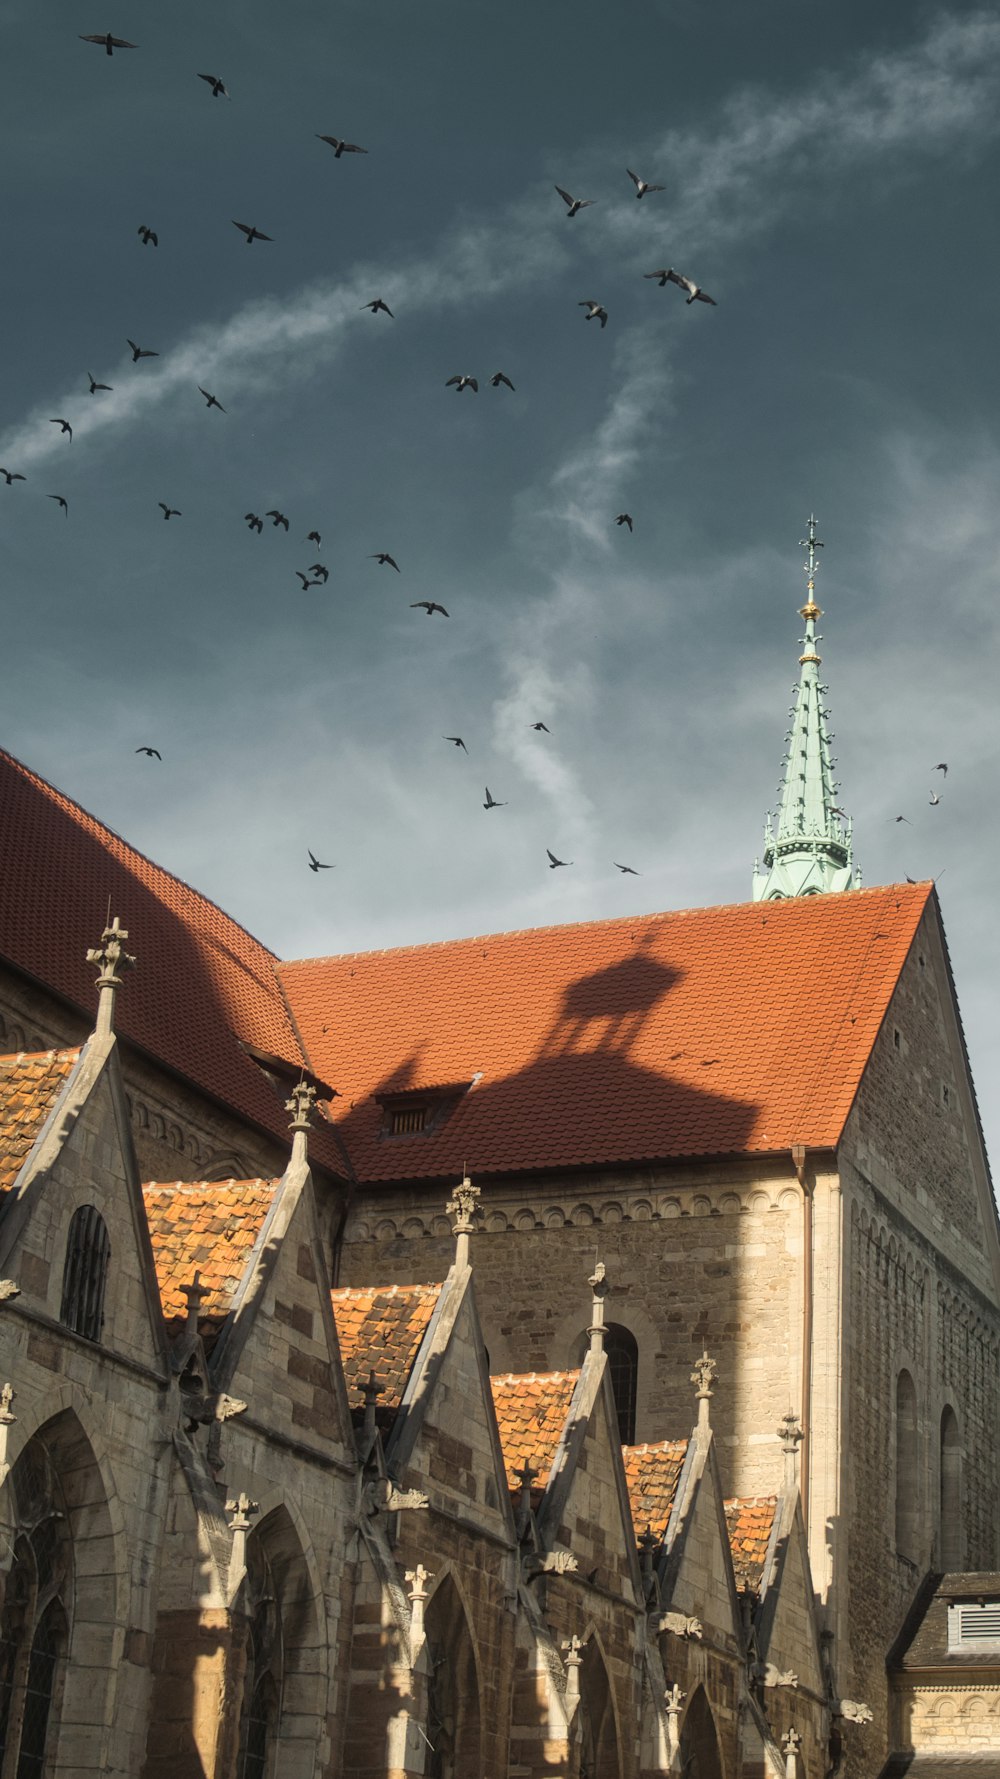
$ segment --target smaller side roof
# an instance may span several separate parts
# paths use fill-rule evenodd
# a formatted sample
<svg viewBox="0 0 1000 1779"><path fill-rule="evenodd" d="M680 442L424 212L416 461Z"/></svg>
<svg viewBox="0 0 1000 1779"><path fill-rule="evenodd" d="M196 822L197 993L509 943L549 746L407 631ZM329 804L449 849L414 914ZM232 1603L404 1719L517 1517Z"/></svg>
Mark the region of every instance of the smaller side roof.
<svg viewBox="0 0 1000 1779"><path fill-rule="evenodd" d="M647 1526L661 1543L665 1536L689 1442L683 1440L623 1447L622 1452L633 1523L637 1535L641 1535Z"/></svg>
<svg viewBox="0 0 1000 1779"><path fill-rule="evenodd" d="M12 1187L52 1108L58 1095L80 1056L80 1047L37 1053L22 1053L0 1057L0 1196Z"/></svg>
<svg viewBox="0 0 1000 1779"><path fill-rule="evenodd" d="M331 1298L351 1409L361 1406L369 1376L373 1372L379 1389L378 1408L395 1412L398 1408L442 1289L441 1283L333 1289Z"/></svg>
<svg viewBox="0 0 1000 1779"><path fill-rule="evenodd" d="M170 1335L178 1333L186 1318L188 1304L181 1287L192 1282L196 1270L205 1293L199 1317L199 1330L208 1345L219 1332L244 1273L250 1255L273 1202L280 1181L255 1179L225 1182L165 1183L151 1182L142 1187L163 1310Z"/></svg>
<svg viewBox="0 0 1000 1779"><path fill-rule="evenodd" d="M732 1498L725 1501L725 1513L737 1587L749 1587L755 1592L759 1590L774 1522L778 1498L774 1496L760 1497Z"/></svg>
<svg viewBox="0 0 1000 1779"><path fill-rule="evenodd" d="M495 1375L490 1379L504 1460L510 1489L519 1489L516 1472L528 1463L536 1472L532 1489L542 1490L547 1486L552 1466L580 1374L580 1369L561 1372Z"/></svg>
<svg viewBox="0 0 1000 1779"><path fill-rule="evenodd" d="M889 1670L908 1672L948 1668L987 1668L1000 1671L1000 1643L992 1650L949 1651L948 1608L953 1603L1000 1603L1000 1572L954 1572L928 1576L916 1595L888 1659Z"/></svg>

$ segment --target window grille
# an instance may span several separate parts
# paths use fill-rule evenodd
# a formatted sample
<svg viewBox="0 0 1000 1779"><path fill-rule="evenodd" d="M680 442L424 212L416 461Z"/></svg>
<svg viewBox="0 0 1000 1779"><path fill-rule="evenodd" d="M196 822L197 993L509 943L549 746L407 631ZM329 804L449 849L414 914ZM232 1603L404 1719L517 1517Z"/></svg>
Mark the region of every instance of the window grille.
<svg viewBox="0 0 1000 1779"><path fill-rule="evenodd" d="M93 1205L83 1205L75 1211L69 1228L64 1269L60 1321L83 1337L95 1342L100 1340L104 1319L104 1299L110 1253L110 1241L104 1220Z"/></svg>
<svg viewBox="0 0 1000 1779"><path fill-rule="evenodd" d="M604 1343L617 1414L619 1438L622 1444L631 1445L635 1441L638 1360L638 1346L634 1337L624 1325L607 1324Z"/></svg>
<svg viewBox="0 0 1000 1779"><path fill-rule="evenodd" d="M390 1115L390 1135L414 1134L424 1131L427 1121L428 1109L426 1105L406 1107L393 1108Z"/></svg>

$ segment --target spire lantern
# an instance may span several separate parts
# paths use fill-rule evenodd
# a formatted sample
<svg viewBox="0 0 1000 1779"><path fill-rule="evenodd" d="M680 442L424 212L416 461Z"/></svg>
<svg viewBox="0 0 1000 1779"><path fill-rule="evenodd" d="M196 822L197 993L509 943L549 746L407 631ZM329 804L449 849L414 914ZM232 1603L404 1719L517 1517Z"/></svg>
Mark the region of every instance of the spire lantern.
<svg viewBox="0 0 1000 1779"><path fill-rule="evenodd" d="M830 751L829 713L823 702L827 687L819 682L821 636L815 626L823 614L815 596L819 552L824 546L817 534L817 519L810 514L806 537L799 541L807 556L803 567L807 585L806 601L799 609L804 625L799 659L800 675L790 716L777 814L766 816L762 867L754 863L753 894L754 901L852 889L861 883L852 858L852 823L837 804L838 786L833 776L836 763Z"/></svg>

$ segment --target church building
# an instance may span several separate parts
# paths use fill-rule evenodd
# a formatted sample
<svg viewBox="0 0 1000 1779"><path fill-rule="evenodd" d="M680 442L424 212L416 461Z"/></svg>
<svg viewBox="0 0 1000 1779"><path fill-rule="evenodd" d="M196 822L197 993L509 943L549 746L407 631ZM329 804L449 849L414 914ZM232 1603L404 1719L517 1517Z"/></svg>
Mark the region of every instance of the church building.
<svg viewBox="0 0 1000 1779"><path fill-rule="evenodd" d="M6 753L0 764L0 1779L119 1773L158 1779L864 1779L1000 1771L1000 1240L937 893L931 882L862 889L834 777L817 630L815 523L810 521L804 627L782 788L747 902L305 960L280 961L232 919Z"/></svg>

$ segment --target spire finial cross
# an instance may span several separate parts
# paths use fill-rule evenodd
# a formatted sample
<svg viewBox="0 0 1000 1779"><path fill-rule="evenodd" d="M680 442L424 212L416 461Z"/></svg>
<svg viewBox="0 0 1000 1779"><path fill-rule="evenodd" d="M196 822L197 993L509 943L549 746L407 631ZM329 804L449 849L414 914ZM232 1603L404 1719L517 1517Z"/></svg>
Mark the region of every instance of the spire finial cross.
<svg viewBox="0 0 1000 1779"><path fill-rule="evenodd" d="M116 991L121 985L121 972L135 966L136 958L125 951L123 942L128 939L128 932L121 927L118 915L105 926L100 946L88 949L85 959L88 963L101 966L97 981L99 997L96 1029L99 1035L108 1036L113 1028L114 999Z"/></svg>
<svg viewBox="0 0 1000 1779"><path fill-rule="evenodd" d="M198 1318L203 1299L208 1293L208 1288L201 1283L199 1272L196 1270L190 1283L185 1284L180 1287L181 1295L185 1298L187 1305L186 1322L189 1330L197 1332Z"/></svg>
<svg viewBox="0 0 1000 1779"><path fill-rule="evenodd" d="M804 565L804 571L807 576L807 584L811 603L815 582L815 576L819 565L816 558L816 551L824 547L823 542L817 538L816 533L817 522L815 516L811 514L808 523L808 537L800 540L800 546L808 551L807 561Z"/></svg>
<svg viewBox="0 0 1000 1779"><path fill-rule="evenodd" d="M712 1386L718 1374L718 1367L714 1360L704 1348L702 1355L695 1363L690 1380L696 1387L696 1398L698 1402L698 1431L707 1433L710 1423L709 1404L713 1393Z"/></svg>
<svg viewBox="0 0 1000 1779"><path fill-rule="evenodd" d="M604 1352L605 1325L604 1314L604 1301L610 1288L607 1280L605 1263L597 1259L593 1275L588 1280L592 1290L592 1321L589 1329L590 1353L597 1354Z"/></svg>
<svg viewBox="0 0 1000 1779"><path fill-rule="evenodd" d="M291 1114L290 1127L293 1134L291 1161L305 1161L307 1157L307 1138L311 1123L311 1114L317 1095L316 1087L303 1077L297 1082L285 1104L285 1110Z"/></svg>
<svg viewBox="0 0 1000 1779"><path fill-rule="evenodd" d="M469 1266L469 1256L470 1238L474 1230L482 1190L474 1184L466 1173L462 1180L455 1188L445 1207L447 1214L453 1218L452 1231L456 1238L456 1267Z"/></svg>

